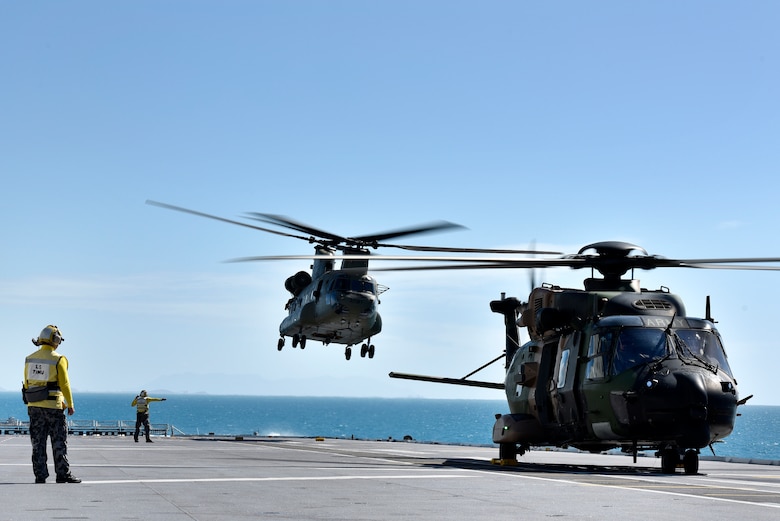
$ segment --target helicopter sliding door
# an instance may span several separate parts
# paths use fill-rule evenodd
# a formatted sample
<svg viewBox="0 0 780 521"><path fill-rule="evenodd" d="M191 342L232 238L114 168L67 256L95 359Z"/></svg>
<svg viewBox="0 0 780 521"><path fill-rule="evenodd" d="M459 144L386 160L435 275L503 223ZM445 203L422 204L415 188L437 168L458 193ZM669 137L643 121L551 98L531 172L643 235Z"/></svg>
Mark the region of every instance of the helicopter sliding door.
<svg viewBox="0 0 780 521"><path fill-rule="evenodd" d="M552 398L552 392L555 387L553 384L555 365L558 351L558 340L552 342L548 342L543 345L540 359L538 375L538 383L535 390L535 401L539 422L546 427L552 424L556 424Z"/></svg>
<svg viewBox="0 0 780 521"><path fill-rule="evenodd" d="M577 366L580 332L573 333L550 339L542 346L539 361L538 383L534 393L534 400L537 417L546 434L546 442L557 443L570 439L576 428L577 422L580 416Z"/></svg>
<svg viewBox="0 0 780 521"><path fill-rule="evenodd" d="M582 335L578 330L573 333L563 336L559 341L553 377L551 381L551 399L554 417L554 421L560 426L566 429L576 424L580 418L578 384L578 371L577 362L578 358L579 342Z"/></svg>

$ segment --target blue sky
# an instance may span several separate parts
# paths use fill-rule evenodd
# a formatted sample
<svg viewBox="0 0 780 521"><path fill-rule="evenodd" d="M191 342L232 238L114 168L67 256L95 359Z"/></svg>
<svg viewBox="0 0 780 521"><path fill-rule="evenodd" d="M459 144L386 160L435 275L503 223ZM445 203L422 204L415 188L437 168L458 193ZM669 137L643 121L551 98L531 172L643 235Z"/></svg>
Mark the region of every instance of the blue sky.
<svg viewBox="0 0 780 521"><path fill-rule="evenodd" d="M524 299L530 288L526 272L377 273L379 282L391 288L382 298L383 332L375 338L376 358L344 360L341 346L275 349L287 297L283 280L309 262L224 263L240 256L311 253L310 244L144 205L148 198L231 218L252 211L281 214L341 235L362 235L446 218L469 229L403 242L470 247L541 247L570 253L595 240L624 240L670 258L780 256L775 178L780 158L780 40L776 28L780 5L768 1L598 2L318 1L142 2L0 2L0 85L3 252L0 268L0 337L6 362L0 365L0 389L17 390L31 339L49 322L61 326L77 392L136 392L142 388L211 393L502 398L501 392L388 379L390 370L460 378L503 350L503 319L488 307L502 292ZM778 404L780 351L772 329L780 273L700 270L656 270L637 274L645 288L669 287L684 298L690 315L702 316L708 294L743 395L756 394L753 403ZM579 288L585 273L546 269L535 276L541 281ZM477 375L486 381L503 379L499 363Z"/></svg>

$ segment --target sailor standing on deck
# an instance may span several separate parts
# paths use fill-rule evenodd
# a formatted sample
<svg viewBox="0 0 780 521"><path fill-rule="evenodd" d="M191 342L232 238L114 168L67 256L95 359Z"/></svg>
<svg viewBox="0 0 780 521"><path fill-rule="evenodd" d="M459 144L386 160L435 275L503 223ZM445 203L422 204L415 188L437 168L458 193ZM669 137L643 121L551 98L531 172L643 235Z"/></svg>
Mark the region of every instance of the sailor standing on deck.
<svg viewBox="0 0 780 521"><path fill-rule="evenodd" d="M146 391L142 390L134 399L130 405L137 408L137 416L134 435L134 441L138 443L138 439L141 425L143 424L145 433L146 442L151 443L150 433L149 410L149 403L156 401L165 401L167 398L157 398L148 396Z"/></svg>
<svg viewBox="0 0 780 521"><path fill-rule="evenodd" d="M47 436L51 439L57 483L81 483L80 479L71 475L67 455L67 422L64 411L67 407L68 415L73 415L75 411L68 374L68 362L65 356L55 352L64 339L56 326L48 325L41 332L38 338L31 341L40 349L26 357L22 392L24 401L27 405L30 422L29 430L32 444L32 462L36 483L45 483L49 474L47 463Z"/></svg>

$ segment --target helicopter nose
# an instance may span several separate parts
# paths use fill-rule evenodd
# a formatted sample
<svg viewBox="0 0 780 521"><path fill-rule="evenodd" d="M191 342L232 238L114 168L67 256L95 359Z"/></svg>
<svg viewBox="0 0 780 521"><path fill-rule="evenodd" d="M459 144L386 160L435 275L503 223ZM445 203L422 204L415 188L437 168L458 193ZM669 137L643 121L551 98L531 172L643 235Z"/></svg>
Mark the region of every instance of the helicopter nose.
<svg viewBox="0 0 780 521"><path fill-rule="evenodd" d="M361 317L366 317L371 315L376 312L376 299L373 295L369 295L361 293L353 293L343 296L339 301L339 314L346 315L353 315Z"/></svg>
<svg viewBox="0 0 780 521"><path fill-rule="evenodd" d="M679 373L674 373L678 398L679 401L687 411L688 418L693 421L703 421L707 419L708 407L708 395L707 386L701 373L692 373L683 372Z"/></svg>
<svg viewBox="0 0 780 521"><path fill-rule="evenodd" d="M646 380L637 393L625 393L627 418L625 424L640 432L653 432L653 439L675 441L680 447L693 448L705 447L715 440L727 436L733 428L733 421L736 411L736 400L735 393L725 386L718 375L706 370L699 371L688 368L681 368L660 374L656 373Z"/></svg>

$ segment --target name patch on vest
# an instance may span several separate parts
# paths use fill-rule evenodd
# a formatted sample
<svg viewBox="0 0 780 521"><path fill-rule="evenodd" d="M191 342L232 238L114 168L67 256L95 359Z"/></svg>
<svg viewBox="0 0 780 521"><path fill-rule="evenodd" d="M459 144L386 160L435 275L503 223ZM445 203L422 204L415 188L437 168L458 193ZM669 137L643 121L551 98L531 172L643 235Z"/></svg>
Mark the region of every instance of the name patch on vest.
<svg viewBox="0 0 780 521"><path fill-rule="evenodd" d="M26 376L28 380L45 381L49 381L50 370L51 366L49 364L39 363L27 363L27 372Z"/></svg>

